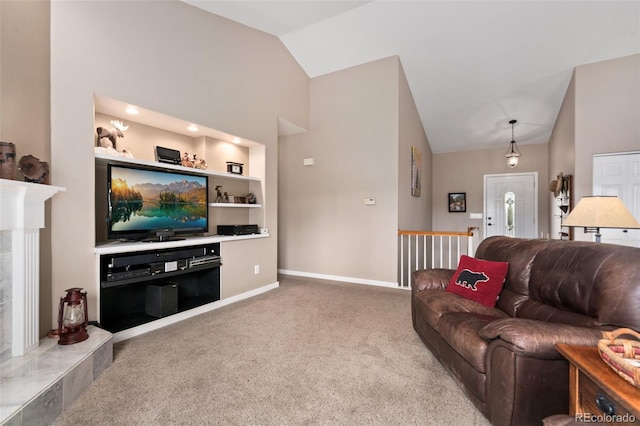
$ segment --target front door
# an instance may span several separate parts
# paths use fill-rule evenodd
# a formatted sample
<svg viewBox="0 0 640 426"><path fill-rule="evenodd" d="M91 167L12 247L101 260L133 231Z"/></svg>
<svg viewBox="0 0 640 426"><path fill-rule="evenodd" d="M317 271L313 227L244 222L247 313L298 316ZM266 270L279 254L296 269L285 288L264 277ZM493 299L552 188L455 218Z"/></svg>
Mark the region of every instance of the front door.
<svg viewBox="0 0 640 426"><path fill-rule="evenodd" d="M502 235L525 238L536 238L538 233L537 214L538 208L537 189L537 172L522 173L491 175L484 175L484 238L496 235Z"/></svg>

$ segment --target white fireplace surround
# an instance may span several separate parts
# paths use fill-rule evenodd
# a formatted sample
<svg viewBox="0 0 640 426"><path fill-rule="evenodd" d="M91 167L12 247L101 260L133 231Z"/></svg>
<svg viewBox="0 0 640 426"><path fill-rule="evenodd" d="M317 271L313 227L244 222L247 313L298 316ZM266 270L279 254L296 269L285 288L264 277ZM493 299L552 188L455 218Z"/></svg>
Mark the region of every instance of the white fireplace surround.
<svg viewBox="0 0 640 426"><path fill-rule="evenodd" d="M47 185L0 179L0 231L10 231L11 265L9 273L2 274L11 280L11 329L11 353L14 357L21 356L38 347L39 341L39 229L45 227L45 201L58 192L67 190L64 188ZM10 318L2 318L3 323Z"/></svg>

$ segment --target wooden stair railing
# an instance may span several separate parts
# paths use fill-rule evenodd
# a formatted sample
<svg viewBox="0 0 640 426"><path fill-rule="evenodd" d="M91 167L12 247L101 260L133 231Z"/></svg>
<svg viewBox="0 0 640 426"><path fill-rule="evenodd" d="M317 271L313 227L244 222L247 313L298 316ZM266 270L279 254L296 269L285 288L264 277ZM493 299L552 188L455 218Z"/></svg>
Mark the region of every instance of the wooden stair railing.
<svg viewBox="0 0 640 426"><path fill-rule="evenodd" d="M473 256L477 244L475 232L478 228L469 227L466 232L436 231L419 231L399 230L399 272L399 287L411 289L411 272L419 269L440 268L455 269L462 254Z"/></svg>

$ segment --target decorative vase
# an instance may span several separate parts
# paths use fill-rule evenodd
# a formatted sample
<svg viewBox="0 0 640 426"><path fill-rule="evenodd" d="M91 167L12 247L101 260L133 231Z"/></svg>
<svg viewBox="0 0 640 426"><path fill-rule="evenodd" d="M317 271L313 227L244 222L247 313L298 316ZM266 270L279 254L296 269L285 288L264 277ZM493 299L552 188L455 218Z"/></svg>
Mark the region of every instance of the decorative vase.
<svg viewBox="0 0 640 426"><path fill-rule="evenodd" d="M6 142L0 141L0 178L13 180L15 179L16 153L15 144L11 142Z"/></svg>

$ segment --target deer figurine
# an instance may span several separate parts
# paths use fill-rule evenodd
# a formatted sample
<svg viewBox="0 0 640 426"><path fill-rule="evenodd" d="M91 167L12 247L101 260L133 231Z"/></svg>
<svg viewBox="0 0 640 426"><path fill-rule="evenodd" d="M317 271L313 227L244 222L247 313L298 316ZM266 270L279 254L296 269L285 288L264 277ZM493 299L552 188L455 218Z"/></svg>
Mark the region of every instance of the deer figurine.
<svg viewBox="0 0 640 426"><path fill-rule="evenodd" d="M102 127L97 127L98 140L98 144L106 148L112 147L112 148L116 149L116 142L117 138L124 138L124 132L130 127L124 125L121 121L113 120L110 123L114 125L114 129L109 129ZM106 142L102 142L103 137L109 139L110 143Z"/></svg>

